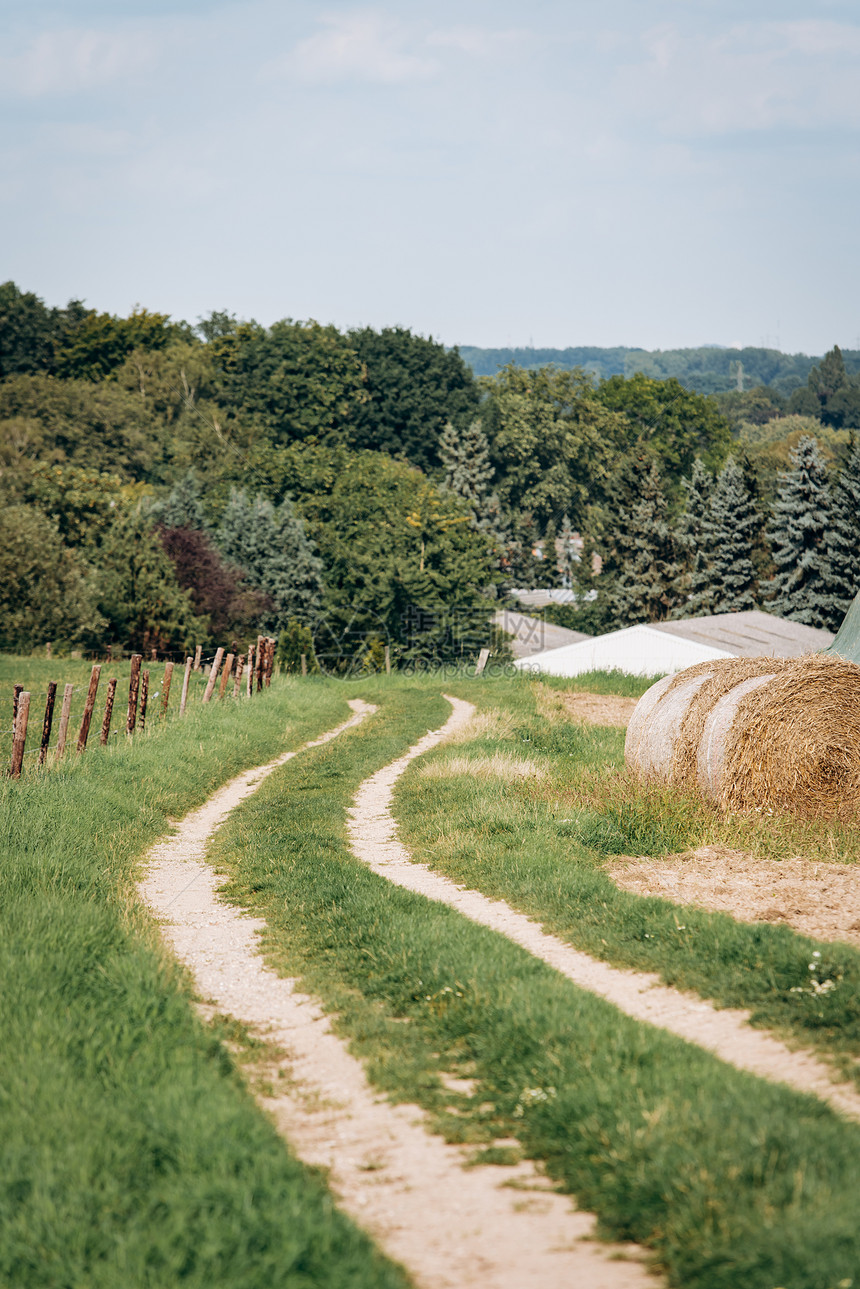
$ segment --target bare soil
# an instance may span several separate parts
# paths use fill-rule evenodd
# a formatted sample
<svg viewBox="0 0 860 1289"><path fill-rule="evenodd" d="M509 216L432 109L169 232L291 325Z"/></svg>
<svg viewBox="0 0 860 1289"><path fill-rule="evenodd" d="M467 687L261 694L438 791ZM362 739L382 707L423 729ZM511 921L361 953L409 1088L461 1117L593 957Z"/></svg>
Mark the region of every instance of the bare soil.
<svg viewBox="0 0 860 1289"><path fill-rule="evenodd" d="M626 728L639 699L615 695L603 695L584 692L580 693L554 690L538 683L536 687L540 714L556 719L563 715L588 724Z"/></svg>
<svg viewBox="0 0 860 1289"><path fill-rule="evenodd" d="M622 856L612 860L607 870L618 886L642 895L663 897L681 905L692 905L729 914L741 921L785 922L798 932L820 940L839 940L860 946L860 865L814 862L798 857L779 861L758 859L743 851L717 846L706 847L658 859Z"/></svg>

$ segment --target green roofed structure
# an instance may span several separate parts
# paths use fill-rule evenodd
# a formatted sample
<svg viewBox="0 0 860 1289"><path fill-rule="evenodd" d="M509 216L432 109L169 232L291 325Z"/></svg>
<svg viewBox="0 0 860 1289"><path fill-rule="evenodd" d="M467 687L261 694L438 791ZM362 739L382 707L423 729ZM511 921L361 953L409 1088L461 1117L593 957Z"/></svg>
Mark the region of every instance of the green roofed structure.
<svg viewBox="0 0 860 1289"><path fill-rule="evenodd" d="M826 651L831 652L853 663L860 664L860 592L858 592L843 621L833 642Z"/></svg>

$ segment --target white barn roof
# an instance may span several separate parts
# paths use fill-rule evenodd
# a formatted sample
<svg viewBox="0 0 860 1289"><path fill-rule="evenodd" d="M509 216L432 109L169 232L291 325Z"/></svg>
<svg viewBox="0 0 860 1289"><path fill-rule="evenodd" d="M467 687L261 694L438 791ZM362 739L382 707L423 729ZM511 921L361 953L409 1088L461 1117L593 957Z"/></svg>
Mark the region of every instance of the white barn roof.
<svg viewBox="0 0 860 1289"><path fill-rule="evenodd" d="M674 673L694 664L722 658L759 656L792 657L826 648L833 640L833 634L757 611L751 611L648 625L637 625L519 659L514 665L520 669L562 676L573 676L594 670L619 670L632 675L648 676Z"/></svg>

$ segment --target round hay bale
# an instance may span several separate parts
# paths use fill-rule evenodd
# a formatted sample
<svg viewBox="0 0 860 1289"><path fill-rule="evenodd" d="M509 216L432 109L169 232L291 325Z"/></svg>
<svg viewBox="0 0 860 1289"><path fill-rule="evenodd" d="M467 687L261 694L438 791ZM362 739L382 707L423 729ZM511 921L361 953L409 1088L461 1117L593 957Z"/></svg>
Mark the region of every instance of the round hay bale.
<svg viewBox="0 0 860 1289"><path fill-rule="evenodd" d="M726 744L720 803L725 809L785 811L815 817L855 818L860 808L860 667L835 655L816 654L790 661L773 679L742 698Z"/></svg>
<svg viewBox="0 0 860 1289"><path fill-rule="evenodd" d="M706 671L672 687L668 687L647 720L639 744L636 768L637 773L644 778L670 778L675 750L680 729L690 703L712 673Z"/></svg>
<svg viewBox="0 0 860 1289"><path fill-rule="evenodd" d="M736 718L739 705L748 693L773 679L775 673L751 676L742 680L727 692L721 695L706 714L696 754L696 780L703 794L715 800L720 800L724 780L726 744Z"/></svg>
<svg viewBox="0 0 860 1289"><path fill-rule="evenodd" d="M681 671L662 678L654 683L639 700L628 724L625 742L625 764L634 772L638 771L641 739L650 718L656 707L667 693L675 689L678 685L713 669L713 663L708 662L694 665Z"/></svg>
<svg viewBox="0 0 860 1289"><path fill-rule="evenodd" d="M626 765L635 772L638 767L638 755L642 735L648 720L656 706L676 677L672 675L663 678L651 686L639 700L631 716L627 729L624 752Z"/></svg>
<svg viewBox="0 0 860 1289"><path fill-rule="evenodd" d="M718 702L738 685L749 678L776 674L784 667L784 661L766 657L749 658L724 658L710 664L711 673L688 705L678 736L670 776L672 781L692 788L698 780L698 756L706 723Z"/></svg>

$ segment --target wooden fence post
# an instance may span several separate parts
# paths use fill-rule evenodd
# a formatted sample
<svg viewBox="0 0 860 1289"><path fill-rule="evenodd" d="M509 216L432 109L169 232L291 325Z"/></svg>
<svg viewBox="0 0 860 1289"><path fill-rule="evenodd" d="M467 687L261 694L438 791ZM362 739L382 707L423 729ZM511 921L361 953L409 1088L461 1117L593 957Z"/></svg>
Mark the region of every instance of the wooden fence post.
<svg viewBox="0 0 860 1289"><path fill-rule="evenodd" d="M52 642L50 641L45 643L46 657L49 660L52 656Z"/></svg>
<svg viewBox="0 0 860 1289"><path fill-rule="evenodd" d="M157 648L153 647L151 650L151 661L157 661Z"/></svg>
<svg viewBox="0 0 860 1289"><path fill-rule="evenodd" d="M58 727L58 735L55 755L56 761L60 760L65 750L74 687L73 683L67 683L64 688L60 719Z"/></svg>
<svg viewBox="0 0 860 1289"><path fill-rule="evenodd" d="M17 721L17 718L20 696L23 691L23 685L15 684L13 688L13 709L12 718L13 732Z"/></svg>
<svg viewBox="0 0 860 1289"><path fill-rule="evenodd" d="M18 688L16 713L10 770L10 776L15 779L20 777L24 754L31 696L29 692L20 687L15 687Z"/></svg>
<svg viewBox="0 0 860 1289"><path fill-rule="evenodd" d="M131 669L129 687L129 695L126 726L126 731L130 736L134 732L137 719L137 710L142 654L132 654L131 659Z"/></svg>
<svg viewBox="0 0 860 1289"><path fill-rule="evenodd" d="M490 648L481 648L474 673L477 676L482 674L489 658L490 652Z"/></svg>
<svg viewBox="0 0 860 1289"><path fill-rule="evenodd" d="M57 682L48 682L46 703L39 757L39 766L44 765L46 760L52 724L54 707L57 688Z"/></svg>
<svg viewBox="0 0 860 1289"><path fill-rule="evenodd" d="M186 707L190 677L193 665L193 660L190 656L186 658L185 669L181 694L179 712L180 716L184 715Z"/></svg>
<svg viewBox="0 0 860 1289"><path fill-rule="evenodd" d="M166 714L168 707L169 696L174 665L172 661L165 662L165 669L163 683L163 691L161 709L162 717Z"/></svg>
<svg viewBox="0 0 860 1289"><path fill-rule="evenodd" d="M257 692L261 691L263 687L264 646L264 637L260 635L257 639L256 686Z"/></svg>
<svg viewBox="0 0 860 1289"><path fill-rule="evenodd" d="M267 665L266 686L270 686L273 675L277 643L277 639L270 636L268 647Z"/></svg>
<svg viewBox="0 0 860 1289"><path fill-rule="evenodd" d="M244 655L239 654L236 661L236 666L233 698L238 698L240 691L240 683L244 667Z"/></svg>
<svg viewBox="0 0 860 1289"><path fill-rule="evenodd" d="M150 674L148 670L143 670L142 675L140 694L139 728L143 732L145 728L146 715L148 700L149 678Z"/></svg>
<svg viewBox="0 0 860 1289"><path fill-rule="evenodd" d="M246 679L246 693L249 698L252 696L255 670L255 647L253 643L248 647L248 659Z"/></svg>
<svg viewBox="0 0 860 1289"><path fill-rule="evenodd" d="M307 655L304 653L302 653L300 658L301 674L305 678L308 674Z"/></svg>
<svg viewBox="0 0 860 1289"><path fill-rule="evenodd" d="M195 651L193 669L197 671L201 670L201 664L202 646L197 644Z"/></svg>
<svg viewBox="0 0 860 1289"><path fill-rule="evenodd" d="M107 745L109 738L115 694L117 686L117 678L111 678L108 683L105 705L103 720L101 729L100 740L101 745Z"/></svg>
<svg viewBox="0 0 860 1289"><path fill-rule="evenodd" d="M203 703L209 703L214 689L219 668L224 655L224 651L223 647L219 647L216 652L211 668L203 698Z"/></svg>
<svg viewBox="0 0 860 1289"><path fill-rule="evenodd" d="M391 675L391 666L390 645L386 644L385 647L385 670L387 675Z"/></svg>
<svg viewBox="0 0 860 1289"><path fill-rule="evenodd" d="M90 681L77 743L77 753L82 754L86 748L92 715L99 683L101 664L95 664L92 668Z"/></svg>
<svg viewBox="0 0 860 1289"><path fill-rule="evenodd" d="M224 665L219 692L219 699L223 699L225 695L228 682L231 674L235 655L232 653L228 653L225 660Z"/></svg>

